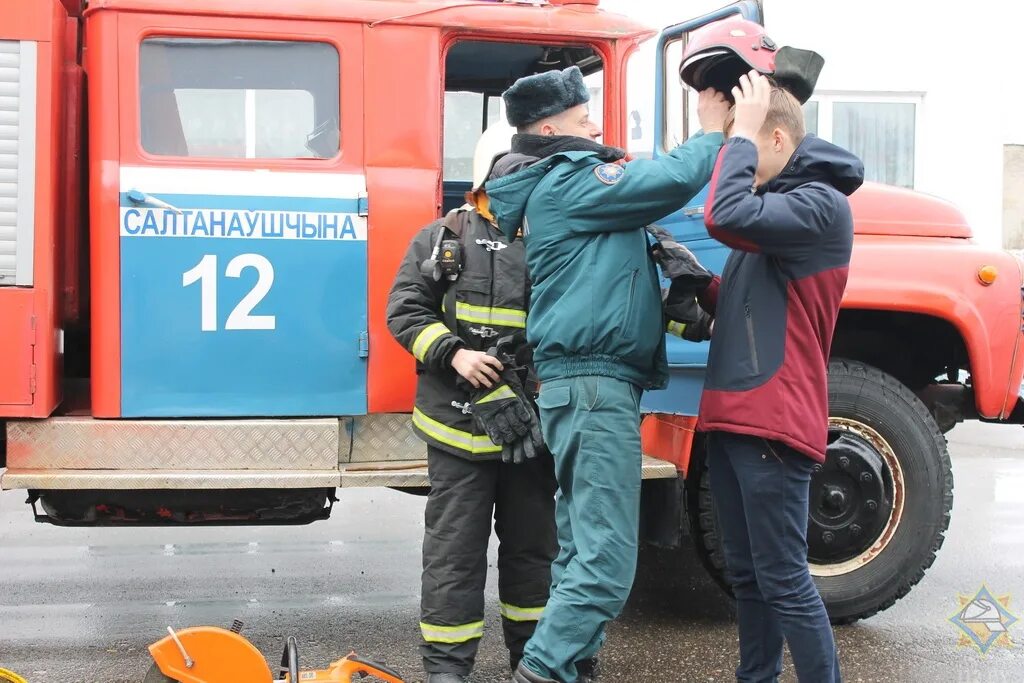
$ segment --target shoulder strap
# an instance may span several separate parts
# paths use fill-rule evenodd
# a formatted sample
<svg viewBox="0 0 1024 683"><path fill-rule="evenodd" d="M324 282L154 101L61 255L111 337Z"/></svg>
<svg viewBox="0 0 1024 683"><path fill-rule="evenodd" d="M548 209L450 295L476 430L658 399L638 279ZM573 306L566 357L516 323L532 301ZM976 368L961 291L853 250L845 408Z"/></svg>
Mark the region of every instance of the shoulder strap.
<svg viewBox="0 0 1024 683"><path fill-rule="evenodd" d="M450 211L442 220L442 230L447 230L462 244L469 218L467 210L461 208ZM458 337L458 332L456 312L457 307L455 282L450 282L447 287L443 296L444 308L444 320L450 332Z"/></svg>
<svg viewBox="0 0 1024 683"><path fill-rule="evenodd" d="M443 315L445 324L448 329L453 335L458 336L457 308L456 291L455 283L451 282L448 286L443 297Z"/></svg>
<svg viewBox="0 0 1024 683"><path fill-rule="evenodd" d="M443 226L459 240L463 240L463 235L468 218L468 211L464 209L454 209L447 214L442 221Z"/></svg>

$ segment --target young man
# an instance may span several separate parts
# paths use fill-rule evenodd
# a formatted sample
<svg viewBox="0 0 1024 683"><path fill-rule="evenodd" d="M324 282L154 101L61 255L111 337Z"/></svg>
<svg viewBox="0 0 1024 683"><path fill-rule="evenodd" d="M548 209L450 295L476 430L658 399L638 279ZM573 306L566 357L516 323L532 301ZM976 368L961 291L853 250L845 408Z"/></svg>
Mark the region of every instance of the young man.
<svg viewBox="0 0 1024 683"><path fill-rule="evenodd" d="M863 183L863 163L849 152L805 133L801 108L795 99L752 70L733 91L736 117L726 125L728 140L718 158L711 183L705 219L710 235L733 249L720 280L710 285L703 299L716 319L698 425L707 435L711 488L718 516L729 580L737 600L740 647L739 681L776 681L780 675L784 639L788 644L801 683L829 683L840 680L838 660L828 616L808 570L806 537L809 487L813 464L824 461L827 435L827 359L852 252L853 225L847 197Z"/></svg>
<svg viewBox="0 0 1024 683"><path fill-rule="evenodd" d="M547 600L551 565L557 549L554 515L555 481L551 456L544 450L534 405L520 378L489 351L500 341L513 334L514 338L499 345L511 353L522 351L529 291L523 244L508 241L493 224L482 185L488 175L516 169L515 160L500 159L491 167L496 152L508 149L510 133L496 140L490 128L478 145L470 204L423 228L410 245L390 293L387 311L388 328L416 358L419 377L413 421L414 432L427 443L428 474L431 487L426 505L421 604L421 650L428 683L462 683L471 672L484 626L484 593L492 515L498 539L498 585L505 641L514 670Z"/></svg>
<svg viewBox="0 0 1024 683"><path fill-rule="evenodd" d="M520 78L503 96L509 123L518 128L511 150L536 162L516 173L489 181L486 187L499 227L509 238L522 231L533 289L527 330L542 386L538 402L545 439L555 458L559 492L556 507L560 552L552 568L553 584L548 604L513 679L519 683L576 682L602 644L605 624L619 614L629 594L636 568L641 478L639 407L642 390L663 387L668 375L661 293L645 226L684 206L707 182L723 138L721 132L728 107L721 93L701 92L699 114L705 134L656 159L620 163L625 152L595 142L602 133L588 116L589 94L578 67Z"/></svg>

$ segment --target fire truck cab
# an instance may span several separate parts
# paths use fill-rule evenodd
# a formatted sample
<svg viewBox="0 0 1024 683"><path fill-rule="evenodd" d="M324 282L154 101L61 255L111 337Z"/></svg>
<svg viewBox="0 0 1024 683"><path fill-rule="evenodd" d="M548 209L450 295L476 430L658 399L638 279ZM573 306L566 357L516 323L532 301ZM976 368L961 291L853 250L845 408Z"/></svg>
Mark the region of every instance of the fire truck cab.
<svg viewBox="0 0 1024 683"><path fill-rule="evenodd" d="M687 32L736 14L760 22L760 3L742 1L661 32L654 71L631 69L637 48L657 32L626 17L603 12L595 0L470 1L440 0L206 0L44 0L0 6L0 426L0 488L27 490L38 520L67 525L250 523L302 523L329 516L338 488L378 485L421 492L427 485L424 448L409 428L415 377L413 360L385 329L384 308L392 278L414 232L460 202L470 183L473 149L484 129L503 123L500 93L522 75L579 65L594 93L591 108L608 144L625 147L637 121L627 110L628 78L653 83L654 155L671 146L689 108L675 72ZM942 432L966 417L1020 422L1021 270L1013 256L977 247L959 211L935 199L868 185L853 197L858 237L851 280L832 355L833 448L812 492L810 554L823 595L836 621L866 617L909 591L940 546L952 500L952 477ZM693 430L708 346L670 340L673 385L645 398L644 536L671 546L690 533L710 570L722 573L699 436ZM664 223L712 268L719 271L727 253L703 229L703 195Z"/></svg>

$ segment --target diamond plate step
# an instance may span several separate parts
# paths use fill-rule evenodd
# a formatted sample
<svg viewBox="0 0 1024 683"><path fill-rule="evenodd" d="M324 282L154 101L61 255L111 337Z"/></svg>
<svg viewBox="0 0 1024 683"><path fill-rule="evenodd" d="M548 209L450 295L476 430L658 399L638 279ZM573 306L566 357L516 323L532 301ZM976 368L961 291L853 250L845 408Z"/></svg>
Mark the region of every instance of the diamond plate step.
<svg viewBox="0 0 1024 683"><path fill-rule="evenodd" d="M412 429L410 414L372 414L352 419L352 435L353 441L351 462L407 461L424 459L426 455L426 444L416 436ZM347 458L342 460L348 462Z"/></svg>
<svg viewBox="0 0 1024 683"><path fill-rule="evenodd" d="M288 470L336 470L339 459L339 435L341 423L338 419L272 420L101 420L84 417L56 417L45 420L8 422L7 427L8 468L22 470ZM346 434L345 449L347 456L348 442Z"/></svg>

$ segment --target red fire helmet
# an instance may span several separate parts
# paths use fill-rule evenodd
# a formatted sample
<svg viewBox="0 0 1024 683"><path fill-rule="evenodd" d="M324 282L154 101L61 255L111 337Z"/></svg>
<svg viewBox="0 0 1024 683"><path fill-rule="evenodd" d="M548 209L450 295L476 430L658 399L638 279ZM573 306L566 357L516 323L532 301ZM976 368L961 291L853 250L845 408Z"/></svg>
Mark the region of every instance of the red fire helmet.
<svg viewBox="0 0 1024 683"><path fill-rule="evenodd" d="M689 37L680 67L680 76L687 85L699 91L712 87L731 99L731 91L741 76L753 69L765 75L774 74L777 47L774 41L766 35L764 26L738 17L714 22L694 31Z"/></svg>

